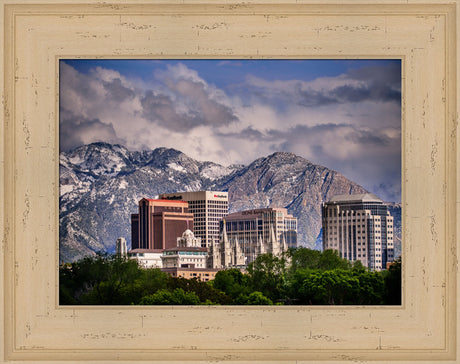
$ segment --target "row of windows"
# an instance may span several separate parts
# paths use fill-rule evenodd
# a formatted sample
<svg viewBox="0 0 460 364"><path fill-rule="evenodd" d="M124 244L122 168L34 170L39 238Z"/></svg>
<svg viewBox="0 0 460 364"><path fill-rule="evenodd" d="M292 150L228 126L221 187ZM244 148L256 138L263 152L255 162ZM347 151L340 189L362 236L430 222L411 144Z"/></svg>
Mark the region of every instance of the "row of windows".
<svg viewBox="0 0 460 364"><path fill-rule="evenodd" d="M182 258L181 261L183 262L187 261L188 262L202 262L203 260L201 257L200 259L194 258Z"/></svg>
<svg viewBox="0 0 460 364"><path fill-rule="evenodd" d="M346 221L334 219L334 220L329 221L330 224L333 223L337 224L338 223L342 225L345 223L349 222L351 221L347 220ZM353 224L353 226L360 226L365 227L365 224L359 224L361 225ZM358 220L358 222L366 222L364 221ZM353 222L356 222L354 219Z"/></svg>
<svg viewBox="0 0 460 364"><path fill-rule="evenodd" d="M208 208L208 213L218 213L222 214L227 215L227 211L229 210L225 209L216 209L210 208L209 210Z"/></svg>
<svg viewBox="0 0 460 364"><path fill-rule="evenodd" d="M369 213L366 214L364 211L360 211L356 212L355 210L340 210L340 213L341 215L348 214L351 216L365 216ZM335 218L337 215L337 209L329 209L328 212L329 212L329 216L333 215Z"/></svg>
<svg viewBox="0 0 460 364"><path fill-rule="evenodd" d="M199 267L200 267L204 268L203 264L196 264L197 269ZM177 267L177 264L175 263L174 262L173 267ZM173 277L175 275L173 272Z"/></svg>
<svg viewBox="0 0 460 364"><path fill-rule="evenodd" d="M190 255L199 256L199 255L203 256L207 255L207 252L203 252L187 251L167 251L162 254L167 255Z"/></svg>

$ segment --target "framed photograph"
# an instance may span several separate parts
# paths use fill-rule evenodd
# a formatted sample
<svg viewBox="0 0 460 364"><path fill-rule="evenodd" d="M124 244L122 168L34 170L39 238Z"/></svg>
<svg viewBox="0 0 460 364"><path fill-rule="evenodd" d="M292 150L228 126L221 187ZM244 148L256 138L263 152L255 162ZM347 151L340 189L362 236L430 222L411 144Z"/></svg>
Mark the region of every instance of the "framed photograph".
<svg viewBox="0 0 460 364"><path fill-rule="evenodd" d="M147 3L138 2L84 3L65 1L42 3L8 1L1 5L2 33L2 96L4 111L0 131L4 146L0 152L2 204L1 208L2 250L0 317L5 333L0 345L2 362L102 361L251 362L423 361L457 363L457 255L458 239L458 75L458 1L433 1L429 4L347 3L319 5L309 1L230 3L223 1L196 4L192 1ZM392 306L217 306L80 306L59 304L60 229L59 150L65 141L69 150L80 142L91 142L95 129L82 130L81 125L71 123L73 115L93 107L98 97L82 99L75 92L85 85L85 62L93 62L102 80L98 87L108 89L120 100L130 91L108 74L111 70L100 66L106 62L159 62L158 75L168 87L168 78L193 71L189 63L210 61L226 65L246 62L261 65L263 61L299 62L327 60L339 64L343 62L396 63L400 66L401 171L402 267L402 305ZM142 129L111 132L89 115L87 123L116 143L116 138L165 139L165 131L157 124L158 133L142 134ZM224 121L232 116L224 106L201 98L200 105ZM74 93L65 99L69 128L59 124L63 92ZM263 85L258 78L252 83L278 94L294 85ZM189 116L190 127L196 127L193 112L184 101L181 111ZM59 78L65 73L75 83L64 91ZM139 112L148 112L150 93L146 92ZM392 97L385 93L374 82L375 96ZM245 131L258 138L266 137L248 126ZM372 110L355 108L350 114L355 116ZM251 149L243 143L240 148L249 157ZM312 143L311 133L304 133L305 143ZM111 112L110 104L106 106L98 115ZM216 86L214 100L223 98ZM267 109L258 111L270 121ZM182 96L191 89L183 83ZM163 110L172 115L163 98ZM271 149L261 142L256 149ZM378 114L376 123L388 118ZM214 150L203 148L206 155Z"/></svg>
<svg viewBox="0 0 460 364"><path fill-rule="evenodd" d="M59 136L60 148L59 179L59 219L60 305L94 304L99 305L186 302L225 304L303 305L307 304L388 305L401 304L401 59L60 59L59 64ZM324 283L331 273L335 283L332 287ZM163 283L152 286L152 274ZM114 264L120 264L116 274L109 274Z"/></svg>

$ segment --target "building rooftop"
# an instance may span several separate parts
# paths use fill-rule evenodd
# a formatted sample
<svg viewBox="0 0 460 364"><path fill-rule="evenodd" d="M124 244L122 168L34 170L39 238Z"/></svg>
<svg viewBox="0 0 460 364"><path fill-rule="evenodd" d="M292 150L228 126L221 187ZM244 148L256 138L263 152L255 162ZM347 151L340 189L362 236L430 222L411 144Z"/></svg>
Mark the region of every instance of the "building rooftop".
<svg viewBox="0 0 460 364"><path fill-rule="evenodd" d="M268 207L266 208L262 208L252 209L231 213L222 219L225 220L229 220L242 218L246 218L252 215L255 216L259 216L267 212L274 212L274 211L283 213L285 217L292 217L292 215L288 214L288 213L286 208L278 207Z"/></svg>
<svg viewBox="0 0 460 364"><path fill-rule="evenodd" d="M173 247L169 248L163 250L166 251L183 251L200 252L207 252L207 248L205 247L181 247L175 246L177 247Z"/></svg>
<svg viewBox="0 0 460 364"><path fill-rule="evenodd" d="M143 198L143 200L146 200L150 202L154 202L169 203L184 203L189 204L185 201L181 200L177 200L161 199L157 199Z"/></svg>
<svg viewBox="0 0 460 364"><path fill-rule="evenodd" d="M333 196L328 202L338 203L339 202L345 202L349 203L354 202L359 202L363 203L368 202L376 202L383 203L383 201L373 194L369 193L364 193L366 194L355 194L351 195L347 194L337 195Z"/></svg>
<svg viewBox="0 0 460 364"><path fill-rule="evenodd" d="M180 267L171 267L169 268L161 268L161 270L165 272L180 271L203 272L217 272L223 269L218 268L200 268Z"/></svg>
<svg viewBox="0 0 460 364"><path fill-rule="evenodd" d="M130 250L127 252L128 254L133 253L160 253L164 250L160 249L144 249L138 248L140 249L136 249Z"/></svg>

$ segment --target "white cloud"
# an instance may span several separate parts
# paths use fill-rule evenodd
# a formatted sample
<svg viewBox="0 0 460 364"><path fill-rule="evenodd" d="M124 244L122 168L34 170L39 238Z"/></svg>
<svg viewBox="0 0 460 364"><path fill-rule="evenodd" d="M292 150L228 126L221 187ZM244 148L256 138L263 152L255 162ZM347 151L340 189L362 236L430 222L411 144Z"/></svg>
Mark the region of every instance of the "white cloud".
<svg viewBox="0 0 460 364"><path fill-rule="evenodd" d="M385 188L394 189L387 195L398 195L400 172L400 105L398 101L398 82L388 77L372 77L376 70L359 70L336 77L322 77L308 82L303 80L271 81L251 76L243 84L239 79L232 91L220 89L205 80L195 71L180 63L154 72L151 80L130 79L114 70L99 67L84 75L62 62L60 95L62 148L70 148L102 139L123 144L133 150L164 146L178 149L196 159L213 161L221 164L246 163L279 150L290 151L317 163L336 170L367 188L382 192Z"/></svg>

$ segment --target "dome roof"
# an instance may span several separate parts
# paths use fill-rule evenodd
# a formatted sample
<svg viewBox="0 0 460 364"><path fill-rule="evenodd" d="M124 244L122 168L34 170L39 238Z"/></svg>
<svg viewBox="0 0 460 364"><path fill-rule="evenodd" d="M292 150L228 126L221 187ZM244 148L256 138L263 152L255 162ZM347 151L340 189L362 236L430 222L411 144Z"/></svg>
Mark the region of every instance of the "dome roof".
<svg viewBox="0 0 460 364"><path fill-rule="evenodd" d="M187 231L186 229L182 235L182 238L193 238L194 236L193 232L189 229L187 229Z"/></svg>

